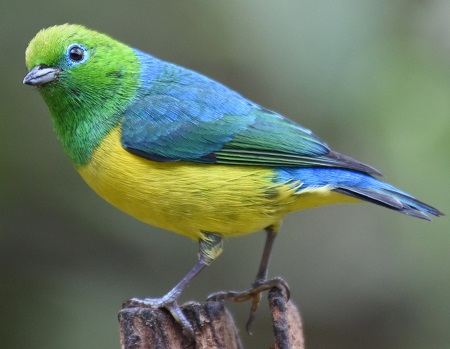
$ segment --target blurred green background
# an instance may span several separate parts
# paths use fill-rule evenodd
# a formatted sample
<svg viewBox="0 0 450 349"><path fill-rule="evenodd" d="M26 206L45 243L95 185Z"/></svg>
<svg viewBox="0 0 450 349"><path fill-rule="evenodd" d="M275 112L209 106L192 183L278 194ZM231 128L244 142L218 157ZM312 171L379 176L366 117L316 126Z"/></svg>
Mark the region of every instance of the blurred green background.
<svg viewBox="0 0 450 349"><path fill-rule="evenodd" d="M33 1L15 0L0 3L1 76L0 95L2 102L1 134L0 231L0 348L120 348L117 317L122 301L131 297L160 296L173 286L196 261L197 245L186 238L136 222L98 198L76 174L53 133L47 109L36 90L23 86L25 47L39 29L64 22L84 24L166 60L197 70L222 82L268 108L274 109L313 130L336 150L370 164L382 171L389 181L449 214L450 134L450 1L334 1L201 0L181 1ZM290 283L292 298L302 312L308 348L450 348L450 225L447 217L429 223L366 204L331 206L293 214L286 219L272 256L271 275L281 275ZM255 277L265 235L260 233L227 241L223 256L194 282L181 299L203 300L209 293L223 289L245 289ZM266 348L271 338L267 307L259 311L252 338L243 331L250 304L230 305L247 348Z"/></svg>

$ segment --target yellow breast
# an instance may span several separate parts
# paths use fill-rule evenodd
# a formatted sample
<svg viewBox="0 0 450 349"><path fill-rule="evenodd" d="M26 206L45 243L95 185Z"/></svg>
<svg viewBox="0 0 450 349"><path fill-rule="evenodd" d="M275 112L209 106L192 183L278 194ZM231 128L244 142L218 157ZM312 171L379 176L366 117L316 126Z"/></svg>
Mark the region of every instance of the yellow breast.
<svg viewBox="0 0 450 349"><path fill-rule="evenodd" d="M279 185L272 182L273 169L251 166L206 165L183 162L165 163L151 161L132 154L123 149L120 142L120 127L112 130L95 152L89 164L76 169L95 192L113 205L134 217L149 224L195 238L200 237L202 231L218 233L226 237L241 235L257 231L268 226L279 222L284 215L293 210L312 207L331 202L342 202L345 196L320 188L315 195L313 190L305 191L305 196L294 193L302 184Z"/></svg>

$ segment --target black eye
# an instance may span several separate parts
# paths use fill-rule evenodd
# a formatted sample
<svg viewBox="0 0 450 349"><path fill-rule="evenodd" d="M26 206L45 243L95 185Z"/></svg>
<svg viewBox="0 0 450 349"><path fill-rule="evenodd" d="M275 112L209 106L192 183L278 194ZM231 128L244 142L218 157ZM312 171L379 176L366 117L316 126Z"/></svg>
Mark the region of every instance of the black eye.
<svg viewBox="0 0 450 349"><path fill-rule="evenodd" d="M78 61L76 62L83 60L85 51L84 50L84 49L78 46L74 46L69 49L69 57L74 61Z"/></svg>

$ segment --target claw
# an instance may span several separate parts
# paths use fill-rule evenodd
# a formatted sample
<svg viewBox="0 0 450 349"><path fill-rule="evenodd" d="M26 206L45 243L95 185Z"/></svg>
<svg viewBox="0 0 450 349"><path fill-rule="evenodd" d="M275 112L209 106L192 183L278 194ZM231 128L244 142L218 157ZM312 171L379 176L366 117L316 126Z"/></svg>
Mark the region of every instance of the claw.
<svg viewBox="0 0 450 349"><path fill-rule="evenodd" d="M260 303L262 297L261 293L270 289L275 288L283 289L286 291L287 299L288 301L290 297L290 292L288 284L280 277L275 278L270 280L256 281L251 288L245 291L222 291L209 295L207 299L209 301L214 301L225 300L233 302L243 302L252 299L252 303L248 320L246 324L246 329L249 334L251 334L251 326Z"/></svg>
<svg viewBox="0 0 450 349"><path fill-rule="evenodd" d="M175 300L166 301L168 300L165 297L153 299L149 298L143 299L133 298L123 303L123 308L134 308L138 307L153 308L164 308L168 310L176 321L181 325L183 333L185 336L193 341L195 340L195 333L193 328L191 324L184 314L181 308Z"/></svg>
<svg viewBox="0 0 450 349"><path fill-rule="evenodd" d="M178 302L173 302L172 304L168 304L164 307L171 313L174 318L182 327L183 334L188 338L192 339L192 341L195 341L195 333L193 328L191 324L186 317L177 303Z"/></svg>
<svg viewBox="0 0 450 349"><path fill-rule="evenodd" d="M246 323L246 330L249 335L253 335L253 333L251 329L255 316L256 312L259 307L260 302L262 297L261 293L259 293L253 298L248 319Z"/></svg>

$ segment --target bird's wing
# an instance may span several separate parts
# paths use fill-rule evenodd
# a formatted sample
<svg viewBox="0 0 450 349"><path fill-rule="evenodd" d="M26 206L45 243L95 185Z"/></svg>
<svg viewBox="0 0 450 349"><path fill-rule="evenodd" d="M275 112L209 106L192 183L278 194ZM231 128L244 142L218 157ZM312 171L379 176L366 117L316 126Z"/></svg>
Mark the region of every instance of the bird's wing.
<svg viewBox="0 0 450 349"><path fill-rule="evenodd" d="M141 94L125 111L122 126L122 146L130 152L148 159L161 162L184 161L209 164L256 165L275 167L297 167L326 166L347 168L374 174L380 174L377 170L348 157L330 150L329 146L310 131L274 112L264 109L221 85L195 87L186 85L179 88L175 85L170 89L161 88L156 92Z"/></svg>

